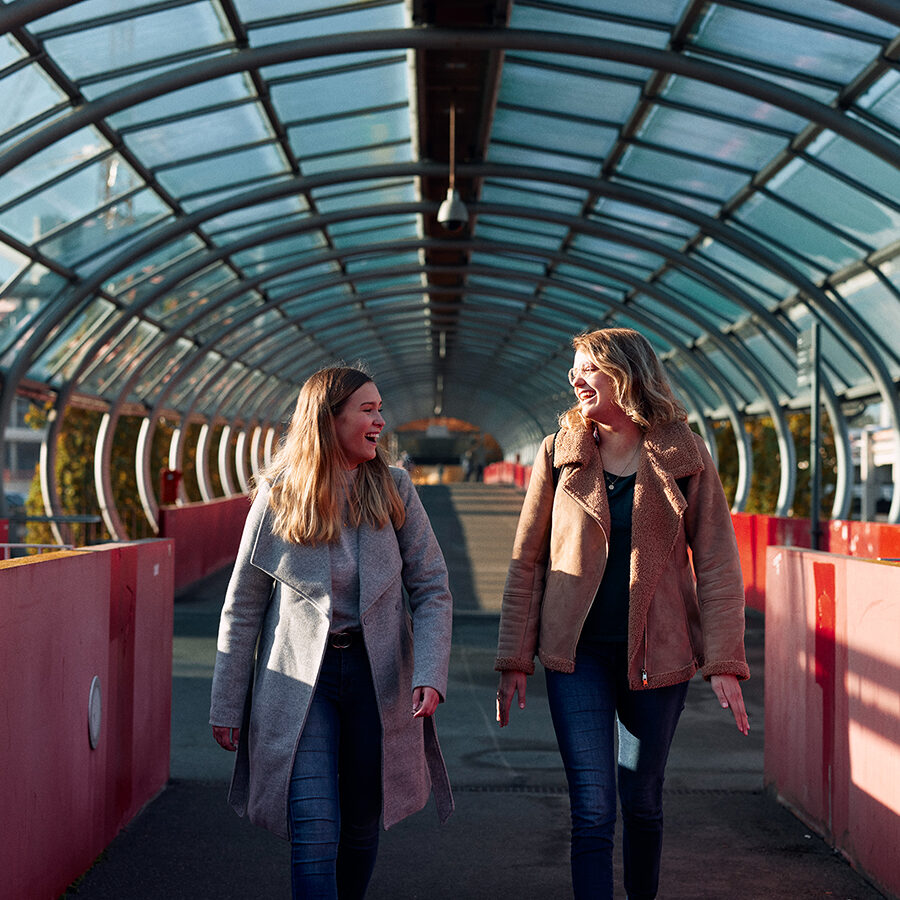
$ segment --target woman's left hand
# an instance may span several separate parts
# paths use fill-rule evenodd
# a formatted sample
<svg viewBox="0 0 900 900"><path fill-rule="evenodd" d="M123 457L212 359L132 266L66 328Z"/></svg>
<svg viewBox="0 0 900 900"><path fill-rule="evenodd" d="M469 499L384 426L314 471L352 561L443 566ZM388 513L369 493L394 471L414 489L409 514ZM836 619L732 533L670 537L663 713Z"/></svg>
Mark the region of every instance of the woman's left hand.
<svg viewBox="0 0 900 900"><path fill-rule="evenodd" d="M731 708L738 730L745 735L749 735L749 720L745 707L741 688L737 677L733 675L713 675L710 679L711 686L717 697L722 708Z"/></svg>
<svg viewBox="0 0 900 900"><path fill-rule="evenodd" d="M412 701L412 712L414 717L431 717L436 710L440 700L440 696L437 690L431 687L426 686L413 688Z"/></svg>

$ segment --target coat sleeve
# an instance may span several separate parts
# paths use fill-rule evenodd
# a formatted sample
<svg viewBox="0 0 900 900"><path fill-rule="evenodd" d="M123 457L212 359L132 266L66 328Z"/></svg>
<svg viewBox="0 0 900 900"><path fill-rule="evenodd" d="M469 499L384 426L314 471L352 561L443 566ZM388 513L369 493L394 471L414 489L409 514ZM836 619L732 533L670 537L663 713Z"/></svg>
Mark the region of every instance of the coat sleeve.
<svg viewBox="0 0 900 900"><path fill-rule="evenodd" d="M431 687L438 691L443 700L446 696L452 628L452 600L445 561L425 510L408 473L403 468L391 468L406 510L406 518L403 525L396 533L403 564L403 583L408 595L413 625L414 668L412 687Z"/></svg>
<svg viewBox="0 0 900 900"><path fill-rule="evenodd" d="M695 437L704 466L703 471L689 480L685 526L696 576L704 649L703 677L708 680L713 674L732 674L742 680L750 677L744 648L745 602L739 554L730 510L714 464L705 445L699 437Z"/></svg>
<svg viewBox="0 0 900 900"><path fill-rule="evenodd" d="M262 484L246 520L237 556L227 590L219 627L216 660L213 677L210 717L210 724L231 727L240 727L247 693L251 681L257 639L274 584L272 577L251 564L250 560L258 531L266 511L269 496L268 485Z"/></svg>
<svg viewBox="0 0 900 900"><path fill-rule="evenodd" d="M496 671L521 671L531 675L534 671L534 658L537 648L541 605L548 562L552 513L555 492L552 457L554 435L549 435L543 442L534 462L528 488L518 522L512 557L503 594L497 655L495 666Z"/></svg>

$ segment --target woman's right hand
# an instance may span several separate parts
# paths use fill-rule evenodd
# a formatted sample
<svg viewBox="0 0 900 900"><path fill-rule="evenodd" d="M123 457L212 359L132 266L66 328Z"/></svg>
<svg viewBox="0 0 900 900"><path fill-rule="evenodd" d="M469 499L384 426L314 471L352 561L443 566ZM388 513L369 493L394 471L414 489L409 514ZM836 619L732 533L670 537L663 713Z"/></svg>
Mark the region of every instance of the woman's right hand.
<svg viewBox="0 0 900 900"><path fill-rule="evenodd" d="M520 710L526 707L526 685L527 677L526 673L519 671L502 671L500 677L496 700L496 718L501 728L509 723L509 715L513 697L518 694Z"/></svg>
<svg viewBox="0 0 900 900"><path fill-rule="evenodd" d="M213 734L215 739L220 746L229 751L236 752L241 729L221 726L212 726Z"/></svg>

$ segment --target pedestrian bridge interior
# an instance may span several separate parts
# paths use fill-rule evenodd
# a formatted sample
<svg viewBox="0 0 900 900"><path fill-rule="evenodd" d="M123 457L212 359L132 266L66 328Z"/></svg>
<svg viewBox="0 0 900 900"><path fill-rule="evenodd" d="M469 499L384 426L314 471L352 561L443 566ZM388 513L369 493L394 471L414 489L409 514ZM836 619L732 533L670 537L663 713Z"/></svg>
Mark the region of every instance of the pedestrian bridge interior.
<svg viewBox="0 0 900 900"><path fill-rule="evenodd" d="M377 383L394 436L455 421L496 443L503 457L484 479L509 485L455 485L431 495L429 511L445 523L448 563L472 540L494 551L510 534L534 453L571 400L572 335L604 326L636 327L653 343L694 426L725 469L750 608L765 621L766 784L887 896L900 895L900 860L882 850L900 818L896 762L900 754L897 635L900 538L900 5L890 0L361 0L0 0L0 430L5 490L0 496L0 541L9 540L8 513L47 529L47 544L73 544L78 518L101 520L108 545L0 561L0 681L10 733L23 737L0 748L1 802L19 802L45 830L21 829L0 854L23 894L50 895L76 878L169 779L168 741L141 742L142 733L170 734L174 597L222 571L234 558L253 478L271 458L306 376L335 361L364 362ZM797 505L815 510L808 486L819 413L829 444L829 484L818 499L827 526L822 554ZM23 515L10 508L16 448L29 428L40 460ZM873 458L856 441L876 427L881 438L882 522L855 505L871 480ZM205 663L189 614L174 668L199 685ZM103 686L104 725L89 745L84 720L91 680ZM495 597L504 572L493 555L471 584ZM755 500L764 469L772 484L766 509ZM470 505L474 538L460 524L460 498ZM494 613L471 600L472 623Z"/></svg>

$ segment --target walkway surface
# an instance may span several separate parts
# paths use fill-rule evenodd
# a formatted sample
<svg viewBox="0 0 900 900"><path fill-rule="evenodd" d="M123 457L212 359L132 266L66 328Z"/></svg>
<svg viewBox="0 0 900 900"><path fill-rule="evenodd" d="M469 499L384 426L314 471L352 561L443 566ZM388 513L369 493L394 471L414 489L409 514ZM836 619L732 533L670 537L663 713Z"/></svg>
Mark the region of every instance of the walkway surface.
<svg viewBox="0 0 900 900"><path fill-rule="evenodd" d="M512 487L468 484L422 488L422 496L448 560L456 608L448 701L438 711L437 723L455 794L456 812L443 828L430 808L383 833L380 855L367 900L518 900L571 898L568 864L568 801L540 673L529 681L527 710L514 709L511 726L501 731L493 720L496 677L492 670L499 600L522 496ZM773 898L871 900L882 896L763 790L763 627L760 615L748 614L747 648L753 677L744 687L752 734L742 737L701 679L694 679L668 764L665 796L667 821L660 900L769 900ZM213 742L207 719L217 623L228 575L226 571L176 599L175 622L171 779L168 786L116 839L87 874L65 896L91 900L279 898L290 897L288 845L234 815L224 801L232 757Z"/></svg>

